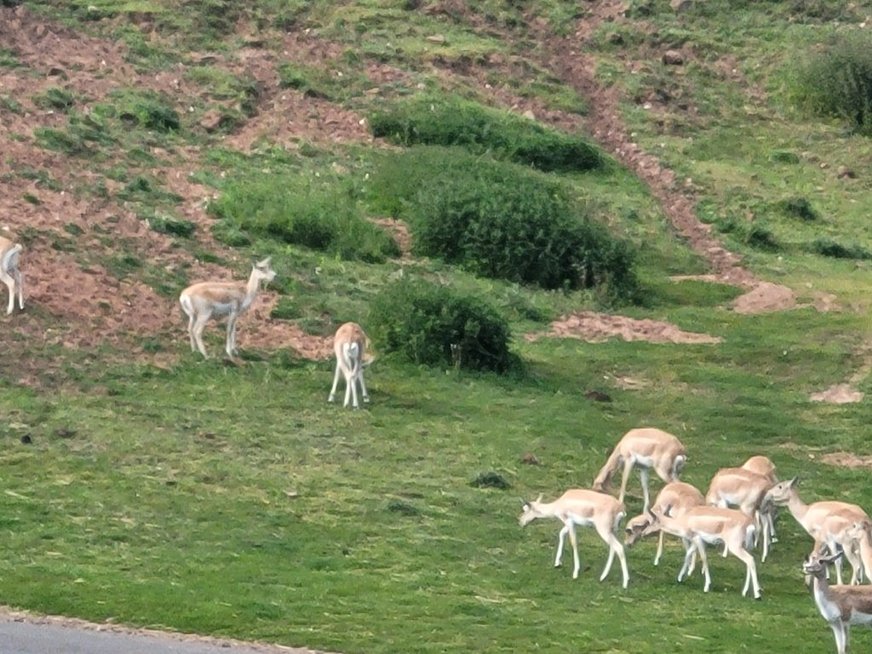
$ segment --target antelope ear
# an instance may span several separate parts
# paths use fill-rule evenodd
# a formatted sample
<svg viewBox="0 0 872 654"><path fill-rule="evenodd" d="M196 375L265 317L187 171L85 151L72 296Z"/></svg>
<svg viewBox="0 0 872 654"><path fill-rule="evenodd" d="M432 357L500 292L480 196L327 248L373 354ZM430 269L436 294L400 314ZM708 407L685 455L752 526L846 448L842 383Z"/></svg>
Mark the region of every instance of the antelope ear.
<svg viewBox="0 0 872 654"><path fill-rule="evenodd" d="M269 256L264 259L256 263L255 266L259 268L267 268L270 266L271 260L271 256Z"/></svg>

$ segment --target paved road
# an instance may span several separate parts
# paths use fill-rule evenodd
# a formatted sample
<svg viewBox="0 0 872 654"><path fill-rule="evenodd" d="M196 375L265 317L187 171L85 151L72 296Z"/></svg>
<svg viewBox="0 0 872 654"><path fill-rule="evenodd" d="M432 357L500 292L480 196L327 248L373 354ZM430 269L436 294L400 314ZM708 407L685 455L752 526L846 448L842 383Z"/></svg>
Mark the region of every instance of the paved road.
<svg viewBox="0 0 872 654"><path fill-rule="evenodd" d="M37 618L0 614L0 654L317 654L311 650L256 644L249 644L223 639L210 639L150 631L143 632L56 618Z"/></svg>

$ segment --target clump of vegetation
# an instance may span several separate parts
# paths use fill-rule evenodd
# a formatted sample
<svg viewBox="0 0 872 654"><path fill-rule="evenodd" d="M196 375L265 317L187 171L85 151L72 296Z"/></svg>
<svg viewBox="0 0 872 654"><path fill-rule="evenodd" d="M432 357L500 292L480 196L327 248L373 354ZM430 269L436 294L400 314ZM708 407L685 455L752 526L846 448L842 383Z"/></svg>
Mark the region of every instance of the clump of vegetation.
<svg viewBox="0 0 872 654"><path fill-rule="evenodd" d="M102 104L96 107L94 113L101 117L116 117L127 125L163 133L179 130L181 126L179 114L172 107L169 100L162 95L153 91L127 89L111 93L113 104Z"/></svg>
<svg viewBox="0 0 872 654"><path fill-rule="evenodd" d="M872 136L872 36L863 31L838 34L821 52L800 63L795 73L795 80L792 94L795 103L814 114L844 118L857 132Z"/></svg>
<svg viewBox="0 0 872 654"><path fill-rule="evenodd" d="M148 216L149 226L155 231L161 233L186 238L190 238L196 229L196 225L191 221L173 218L168 216L158 215Z"/></svg>
<svg viewBox="0 0 872 654"><path fill-rule="evenodd" d="M845 246L830 239L820 239L811 244L811 252L824 256L842 259L865 260L872 259L872 252L858 245Z"/></svg>
<svg viewBox="0 0 872 654"><path fill-rule="evenodd" d="M34 97L34 102L38 107L64 112L68 111L75 103L75 98L71 93L61 88L54 87L48 89L40 95Z"/></svg>
<svg viewBox="0 0 872 654"><path fill-rule="evenodd" d="M412 362L437 367L450 367L503 373L518 365L518 361L509 351L510 331L506 320L483 298L460 294L451 288L422 280L405 279L391 285L380 293L372 302L368 321L374 341L386 352L396 352Z"/></svg>
<svg viewBox="0 0 872 654"><path fill-rule="evenodd" d="M491 152L496 156L536 167L545 171L585 171L602 167L604 160L599 150L580 137L568 135L546 127L526 118L507 112L488 108L477 103L455 97L419 97L375 114L369 119L373 136L387 138L396 143L407 146L418 144L450 146L461 146L475 153Z"/></svg>
<svg viewBox="0 0 872 654"><path fill-rule="evenodd" d="M506 480L504 476L496 472L490 471L478 475L472 480L471 485L480 488L495 488L501 490L507 490L511 488L511 484Z"/></svg>
<svg viewBox="0 0 872 654"><path fill-rule="evenodd" d="M604 226L594 220L586 207L571 199L560 184L543 175L515 165L469 154L459 149L419 147L385 160L372 179L371 194L376 206L408 221L413 227L415 252L458 264L477 274L550 289L574 289L600 287L606 295L619 300L635 299L639 287L634 271L634 256L627 244L614 238Z"/></svg>
<svg viewBox="0 0 872 654"><path fill-rule="evenodd" d="M340 184L320 185L281 175L274 175L238 179L228 184L219 198L209 204L209 211L225 223L225 234L237 239L239 232L257 234L336 255L344 259L380 263L400 253L396 242L382 230L364 219L353 197L342 189Z"/></svg>
<svg viewBox="0 0 872 654"><path fill-rule="evenodd" d="M792 197L779 201L777 205L778 210L789 217L794 217L809 222L817 220L820 216L807 199L802 197Z"/></svg>

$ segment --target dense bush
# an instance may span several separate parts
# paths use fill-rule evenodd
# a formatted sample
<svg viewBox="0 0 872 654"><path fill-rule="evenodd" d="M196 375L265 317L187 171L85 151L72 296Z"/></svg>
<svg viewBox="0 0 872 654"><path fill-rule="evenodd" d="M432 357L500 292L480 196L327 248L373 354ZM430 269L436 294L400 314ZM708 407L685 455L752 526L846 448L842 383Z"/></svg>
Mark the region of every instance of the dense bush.
<svg viewBox="0 0 872 654"><path fill-rule="evenodd" d="M467 369L506 372L514 365L515 359L509 352L510 332L506 321L483 299L459 294L450 288L421 280L405 279L395 283L376 296L370 307L369 324L374 340L384 352L398 352L412 362L434 366L456 366Z"/></svg>
<svg viewBox="0 0 872 654"><path fill-rule="evenodd" d="M789 217L794 217L809 222L817 220L819 217L818 213L813 207L807 198L800 197L790 197L778 202L776 206L780 212Z"/></svg>
<svg viewBox="0 0 872 654"><path fill-rule="evenodd" d="M470 101L450 97L437 99L424 97L406 101L390 109L376 113L370 119L371 130L376 137L385 137L404 146L418 144L452 146L461 146L475 153L490 151L496 156L536 167L546 171L590 170L602 166L604 160L597 148L577 136L572 136L544 127L529 119L507 112L491 109Z"/></svg>
<svg viewBox="0 0 872 654"><path fill-rule="evenodd" d="M333 254L345 259L357 259L373 263L383 262L387 257L399 255L399 248L387 233L362 218L353 198L335 186L313 186L285 176L274 175L239 179L227 185L218 199L210 203L209 211L225 223L224 233L238 238L238 232L250 232Z"/></svg>
<svg viewBox="0 0 872 654"><path fill-rule="evenodd" d="M633 254L627 244L614 238L605 227L591 219L584 207L570 199L561 185L543 175L518 166L468 154L458 149L419 147L385 160L371 180L373 202L379 209L405 219L413 225L414 252L460 265L477 274L552 289L572 289L601 287L615 299L633 299L637 291L637 282L633 269Z"/></svg>
<svg viewBox="0 0 872 654"><path fill-rule="evenodd" d="M811 245L812 252L820 255L834 258L864 260L872 259L872 253L861 246L857 245L846 246L829 239L819 239Z"/></svg>
<svg viewBox="0 0 872 654"><path fill-rule="evenodd" d="M872 36L864 32L840 34L822 51L800 64L796 71L793 98L798 105L819 115L829 115L844 118L856 131L872 136Z"/></svg>

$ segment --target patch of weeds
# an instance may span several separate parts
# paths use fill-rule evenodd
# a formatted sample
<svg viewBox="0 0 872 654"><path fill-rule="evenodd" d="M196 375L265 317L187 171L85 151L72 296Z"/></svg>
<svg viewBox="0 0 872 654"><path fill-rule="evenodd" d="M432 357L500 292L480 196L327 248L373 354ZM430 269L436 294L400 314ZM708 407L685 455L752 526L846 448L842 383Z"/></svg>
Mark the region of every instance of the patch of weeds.
<svg viewBox="0 0 872 654"><path fill-rule="evenodd" d="M20 102L19 102L9 95L3 94L5 95L0 95L0 110L9 112L15 114L20 115L24 113L24 109Z"/></svg>
<svg viewBox="0 0 872 654"><path fill-rule="evenodd" d="M392 513L395 513L409 517L421 515L421 511L416 507L406 502L399 500L391 500L387 505L387 510Z"/></svg>
<svg viewBox="0 0 872 654"><path fill-rule="evenodd" d="M226 245L233 247L243 247L252 244L252 239L248 234L238 227L227 222L222 221L215 223L212 227L212 234L216 240Z"/></svg>
<svg viewBox="0 0 872 654"><path fill-rule="evenodd" d="M864 260L872 259L872 252L859 245L846 246L829 239L819 239L810 246L811 251L822 256L841 259Z"/></svg>
<svg viewBox="0 0 872 654"><path fill-rule="evenodd" d="M128 253L112 256L106 263L106 268L111 274L117 278L122 279L143 268L143 262L137 257Z"/></svg>
<svg viewBox="0 0 872 654"><path fill-rule="evenodd" d="M52 178L49 172L45 170L40 170L28 167L23 167L18 170L17 174L21 177L35 182L38 187L55 191L59 191L63 188L61 184Z"/></svg>
<svg viewBox="0 0 872 654"><path fill-rule="evenodd" d="M157 214L145 218L151 229L159 233L186 238L190 238L196 230L196 224L190 221Z"/></svg>
<svg viewBox="0 0 872 654"><path fill-rule="evenodd" d="M146 202L151 204L162 201L177 204L181 202L183 198L175 193L169 192L159 188L159 182L150 178L139 175L130 180L125 187L118 193L118 197L123 200L132 201Z"/></svg>
<svg viewBox="0 0 872 654"><path fill-rule="evenodd" d="M511 485L505 477L497 472L490 471L477 475L470 483L471 486L481 488L495 488L501 490L507 490L511 488Z"/></svg>
<svg viewBox="0 0 872 654"><path fill-rule="evenodd" d="M308 97L320 98L335 101L348 94L349 88L355 86L355 81L349 73L338 70L330 70L289 62L283 62L278 68L280 85L285 88L291 88L301 91Z"/></svg>
<svg viewBox="0 0 872 654"><path fill-rule="evenodd" d="M807 222L818 220L820 216L807 199L802 197L791 197L779 201L776 206L778 210L786 216L800 219Z"/></svg>
<svg viewBox="0 0 872 654"><path fill-rule="evenodd" d="M775 237L769 229L760 225L752 225L747 231L744 239L745 243L752 247L763 250L770 251L776 251L781 248Z"/></svg>
<svg viewBox="0 0 872 654"><path fill-rule="evenodd" d="M144 353L156 353L164 351L165 347L163 341L159 339L153 338L147 338L142 341L141 348Z"/></svg>
<svg viewBox="0 0 872 654"><path fill-rule="evenodd" d="M283 297L278 302L269 315L272 319L285 320L294 320L299 318L302 316L302 312L294 299Z"/></svg>
<svg viewBox="0 0 872 654"><path fill-rule="evenodd" d="M25 201L33 205L40 205L41 203L38 197L30 193L25 192L22 197Z"/></svg>
<svg viewBox="0 0 872 654"><path fill-rule="evenodd" d="M188 78L206 88L212 98L232 102L235 109L242 114L249 117L255 114L258 103L263 94L263 88L255 79L242 79L223 69L211 66L198 66L189 69L186 74ZM226 116L231 119L234 115L230 113Z"/></svg>
<svg viewBox="0 0 872 654"><path fill-rule="evenodd" d="M66 112L73 107L75 103L75 99L72 93L62 88L53 87L46 90L44 93L34 97L33 101L35 105L42 108Z"/></svg>
<svg viewBox="0 0 872 654"><path fill-rule="evenodd" d="M22 66L15 52L5 48L0 48L0 68L16 68Z"/></svg>
<svg viewBox="0 0 872 654"><path fill-rule="evenodd" d="M72 239L63 237L59 234L51 232L48 235L49 244L52 249L62 252L73 252L77 250L76 244Z"/></svg>
<svg viewBox="0 0 872 654"><path fill-rule="evenodd" d="M776 150L771 153L769 158L773 163L796 164L801 162L800 156L791 151L785 150Z"/></svg>
<svg viewBox="0 0 872 654"><path fill-rule="evenodd" d="M78 225L74 223L66 223L63 228L67 233L73 236L81 236L85 231Z"/></svg>
<svg viewBox="0 0 872 654"><path fill-rule="evenodd" d="M102 104L95 106L93 113L101 117L118 119L129 128L140 128L161 133L166 133L180 130L181 125L179 115L171 105L171 100L163 95L152 91L142 90L125 89L110 93L111 104Z"/></svg>
<svg viewBox="0 0 872 654"><path fill-rule="evenodd" d="M80 157L92 154L92 150L81 136L67 131L63 131L50 128L38 127L34 131L37 143L42 147L65 154L72 157Z"/></svg>

